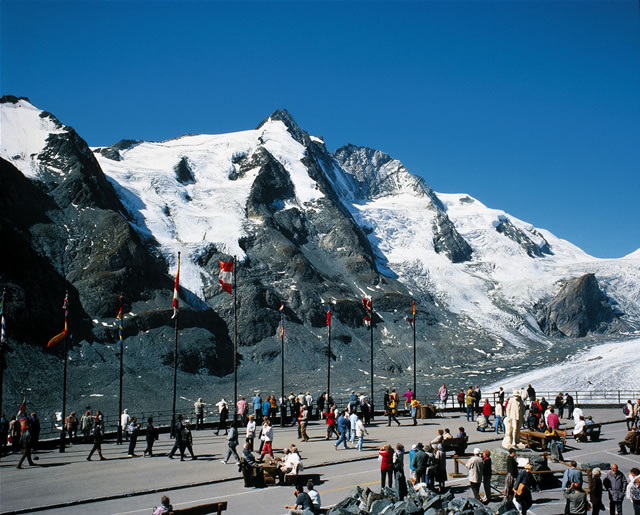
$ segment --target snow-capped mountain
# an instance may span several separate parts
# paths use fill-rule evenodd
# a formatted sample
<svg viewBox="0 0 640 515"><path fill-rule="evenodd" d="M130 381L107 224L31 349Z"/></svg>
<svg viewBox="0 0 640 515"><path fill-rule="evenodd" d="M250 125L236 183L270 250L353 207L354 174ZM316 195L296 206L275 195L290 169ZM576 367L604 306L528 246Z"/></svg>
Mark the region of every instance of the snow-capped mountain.
<svg viewBox="0 0 640 515"><path fill-rule="evenodd" d="M578 344L560 335L578 336L632 332L640 327L640 250L620 259L595 259L568 242L464 194L438 194L399 161L378 150L348 144L330 154L322 139L306 134L286 111L276 111L253 130L227 134L186 136L163 142L122 141L112 146L89 149L75 131L23 99L5 96L0 104L3 182L14 186L4 193L3 225L34 262L43 262L73 293L85 313L79 320L82 353L113 338L114 328L109 313L115 313L120 292L125 293L130 311L125 329L130 341L146 352L169 331L167 292L176 269L178 250L182 253L180 280L185 309L183 331L192 343L182 356L184 373L220 375L217 385L225 388L229 363L231 305L217 285L218 259L238 256L238 291L242 315L239 334L247 380L253 387L274 379L264 367L280 353L276 339L277 309L284 302L292 372L321 384L326 353L324 323L327 303L334 303L334 366L343 372L341 385L366 383L368 333L362 323L361 296L373 297L379 360L376 375L383 385L412 373L406 317L413 298L419 307L416 322L421 348L418 370L423 382L485 374L494 376L549 356L565 354ZM15 196L35 198L28 221L8 208ZM1 276L19 298L28 296L29 284L18 273ZM33 342L42 336L25 322L16 339ZM54 330L55 309L47 317L46 331ZM594 273L594 280L567 284Z"/></svg>

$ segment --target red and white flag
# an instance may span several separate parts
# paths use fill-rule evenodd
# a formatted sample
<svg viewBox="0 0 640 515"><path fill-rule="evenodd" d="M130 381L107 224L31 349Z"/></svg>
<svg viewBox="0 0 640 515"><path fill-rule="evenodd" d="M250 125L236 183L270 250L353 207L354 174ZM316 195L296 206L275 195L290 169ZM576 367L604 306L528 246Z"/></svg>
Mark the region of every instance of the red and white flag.
<svg viewBox="0 0 640 515"><path fill-rule="evenodd" d="M366 312L364 319L364 323L366 327L370 327L371 323L371 315L372 303L371 299L364 297L362 300L363 307L365 308Z"/></svg>
<svg viewBox="0 0 640 515"><path fill-rule="evenodd" d="M21 416L27 415L26 414L26 399L23 398L23 400L19 408L16 418L19 420Z"/></svg>
<svg viewBox="0 0 640 515"><path fill-rule="evenodd" d="M284 305L282 302L279 309L280 314L280 318L279 331L280 338L284 338Z"/></svg>
<svg viewBox="0 0 640 515"><path fill-rule="evenodd" d="M173 307L173 314L172 319L176 317L179 305L178 294L179 283L180 263L180 253L178 253L178 263L175 281L172 305Z"/></svg>
<svg viewBox="0 0 640 515"><path fill-rule="evenodd" d="M219 261L220 270L219 275L219 281L222 289L231 295L233 291L233 261Z"/></svg>

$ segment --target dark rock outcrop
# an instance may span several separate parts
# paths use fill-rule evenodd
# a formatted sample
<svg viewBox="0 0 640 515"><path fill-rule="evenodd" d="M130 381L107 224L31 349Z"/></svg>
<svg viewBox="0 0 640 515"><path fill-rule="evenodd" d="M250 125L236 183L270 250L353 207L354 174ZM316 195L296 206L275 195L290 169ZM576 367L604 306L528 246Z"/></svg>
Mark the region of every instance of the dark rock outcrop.
<svg viewBox="0 0 640 515"><path fill-rule="evenodd" d="M436 252L445 254L453 263L458 263L470 260L472 256L473 250L463 237L459 234L454 225L446 214L438 212L435 217L433 223L433 244Z"/></svg>
<svg viewBox="0 0 640 515"><path fill-rule="evenodd" d="M375 149L348 144L337 149L333 156L343 169L354 177L358 188L357 197L371 199L393 194L407 189L416 194L427 196L437 210L444 211L444 206L435 193L422 178L411 174L400 161L394 159L387 154Z"/></svg>
<svg viewBox="0 0 640 515"><path fill-rule="evenodd" d="M176 176L177 181L184 185L194 184L196 182L192 167L187 157L183 156L180 160L175 166L174 169Z"/></svg>
<svg viewBox="0 0 640 515"><path fill-rule="evenodd" d="M518 244L523 248L530 257L544 257L545 254L552 254L550 246L546 240L537 232L532 233L541 238L543 243L541 244L536 243L522 230L518 228L505 216L500 216L497 224L495 228L497 232L502 234Z"/></svg>
<svg viewBox="0 0 640 515"><path fill-rule="evenodd" d="M558 335L576 338L583 337L591 333L599 333L606 332L610 324L619 316L607 297L601 290L594 274L590 273L574 279L567 281L557 294L547 304L539 304L538 323L543 332L549 335Z"/></svg>

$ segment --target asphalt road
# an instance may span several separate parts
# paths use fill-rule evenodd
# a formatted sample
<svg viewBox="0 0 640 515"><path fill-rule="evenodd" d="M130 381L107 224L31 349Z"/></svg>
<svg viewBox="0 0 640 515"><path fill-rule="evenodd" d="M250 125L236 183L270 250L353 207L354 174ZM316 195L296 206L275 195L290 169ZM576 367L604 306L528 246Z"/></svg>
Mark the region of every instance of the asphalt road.
<svg viewBox="0 0 640 515"><path fill-rule="evenodd" d="M41 466L16 471L17 456L4 457L0 465L1 510L5 513L17 510L42 508L39 513L90 513L103 514L148 513L152 507L159 504L161 495L170 495L175 508L221 500L229 501L228 514L244 514L258 512L265 515L284 513L283 505L293 502L293 488L276 486L260 490L244 488L235 465L224 465L220 462L226 441L209 430L195 433L195 449L200 459L193 461L168 460L165 455L151 458L126 458L126 447L108 443L104 447L108 461L86 462L89 445L75 445L62 455L52 450L39 454ZM354 449L335 451L332 444L323 439L324 426L317 424L310 431L312 442L299 444L307 471L320 474L321 483L317 486L325 506L342 500L355 485L379 488L379 465L376 459L377 451L384 442L402 441L407 448L418 440L427 441L434 437L437 427L450 427L453 433L460 424L467 427L472 443L483 440L481 447L490 448L499 446L499 440L486 441L495 434L477 432L457 414L451 414L444 418L424 421L417 427L409 426L405 418L401 427L388 427L381 421L372 429L366 452L359 452ZM622 423L604 425L602 441L582 444L569 443L577 448L565 453L565 458L580 462L593 461L616 462L625 473L633 466L640 466L640 456L618 456L616 443L626 435L626 426ZM562 513L564 505L560 490L546 490L541 497L535 493L533 513L538 515ZM276 429L276 448L297 441L294 428ZM466 478L447 482L457 495L468 495ZM616 410L591 410L596 419L619 418ZM155 447L158 453L166 455L172 443L165 434ZM79 500L91 500L83 504L52 509L46 507ZM450 459L448 465L451 472L454 466ZM110 500L109 496L122 496ZM142 441L137 450L142 451ZM559 471L565 468L557 465Z"/></svg>

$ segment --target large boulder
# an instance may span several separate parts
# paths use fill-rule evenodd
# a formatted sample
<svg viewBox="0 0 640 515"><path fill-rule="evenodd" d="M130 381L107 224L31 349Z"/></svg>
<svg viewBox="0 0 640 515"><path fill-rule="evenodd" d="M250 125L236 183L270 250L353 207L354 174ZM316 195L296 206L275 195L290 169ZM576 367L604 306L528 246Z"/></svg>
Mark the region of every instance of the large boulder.
<svg viewBox="0 0 640 515"><path fill-rule="evenodd" d="M601 333L606 332L610 324L616 320L619 315L612 305L608 297L603 293L594 274L590 273L577 278L568 280L560 290L548 303L539 305L538 323L543 332L549 335L570 337L577 338L586 336L590 333Z"/></svg>

